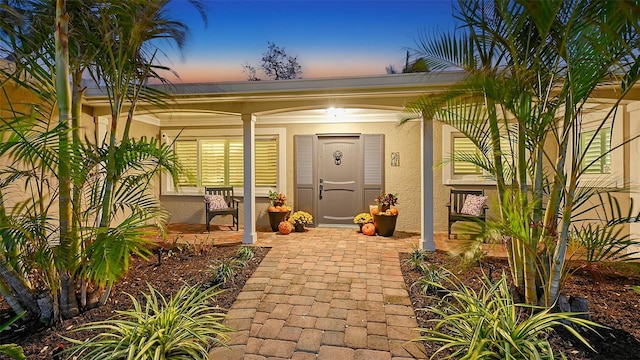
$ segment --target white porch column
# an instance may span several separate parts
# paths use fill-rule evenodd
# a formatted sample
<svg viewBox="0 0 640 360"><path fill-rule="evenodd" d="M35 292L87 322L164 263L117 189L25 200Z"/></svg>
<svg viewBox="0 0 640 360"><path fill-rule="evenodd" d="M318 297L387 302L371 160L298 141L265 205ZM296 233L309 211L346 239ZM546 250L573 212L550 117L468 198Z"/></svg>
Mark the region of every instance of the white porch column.
<svg viewBox="0 0 640 360"><path fill-rule="evenodd" d="M637 186L640 185L640 167L637 166L637 159L640 158L640 139L635 139L629 143L629 161L626 165L629 169L629 181L633 189L630 193L630 197L634 204L633 214L640 212L640 191L637 190ZM635 136L640 134L640 102L635 102L626 106L628 113L627 120L629 124L629 137ZM630 224L630 234L632 238L640 238L640 223L635 222ZM636 250L640 251L640 246L637 246L631 251ZM640 258L640 256L636 254L635 259ZM626 133L624 138L627 138Z"/></svg>
<svg viewBox="0 0 640 360"><path fill-rule="evenodd" d="M250 114L242 114L241 117L243 124L243 133L244 189L243 215L244 227L242 240L243 244L251 244L255 243L257 239L255 215L255 154L254 150L255 144L255 115Z"/></svg>
<svg viewBox="0 0 640 360"><path fill-rule="evenodd" d="M421 191L422 197L421 208L422 218L420 248L430 251L435 251L434 232L433 201L433 119L423 117L421 124L421 157L422 163L421 180Z"/></svg>

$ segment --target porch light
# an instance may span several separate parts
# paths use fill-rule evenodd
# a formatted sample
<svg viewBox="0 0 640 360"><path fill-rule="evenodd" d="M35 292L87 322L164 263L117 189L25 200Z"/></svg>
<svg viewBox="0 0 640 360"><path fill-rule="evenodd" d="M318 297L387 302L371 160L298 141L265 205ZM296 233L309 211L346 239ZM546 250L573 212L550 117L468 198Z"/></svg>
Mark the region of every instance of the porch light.
<svg viewBox="0 0 640 360"><path fill-rule="evenodd" d="M337 117L343 115L345 112L346 111L342 108L337 108L331 107L326 109L326 112L329 117Z"/></svg>

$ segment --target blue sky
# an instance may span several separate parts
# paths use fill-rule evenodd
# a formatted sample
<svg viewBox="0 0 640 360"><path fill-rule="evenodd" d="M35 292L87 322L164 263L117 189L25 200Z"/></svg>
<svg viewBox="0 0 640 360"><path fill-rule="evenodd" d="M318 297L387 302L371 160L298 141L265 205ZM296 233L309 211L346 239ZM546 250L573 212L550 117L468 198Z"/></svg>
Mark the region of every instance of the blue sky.
<svg viewBox="0 0 640 360"><path fill-rule="evenodd" d="M297 56L303 70L303 78L385 74L385 66L393 64L398 70L403 67L406 49L414 47L420 34L453 28L451 0L376 1L352 0L342 1L306 0L271 1L217 0L206 1L208 22L207 28L197 13L186 0L175 0L169 4L171 16L190 25L191 36L182 57L174 52L166 52L169 58L161 61L177 71L182 82L244 81L247 77L242 71L242 63L257 64L269 41L285 49L289 55Z"/></svg>

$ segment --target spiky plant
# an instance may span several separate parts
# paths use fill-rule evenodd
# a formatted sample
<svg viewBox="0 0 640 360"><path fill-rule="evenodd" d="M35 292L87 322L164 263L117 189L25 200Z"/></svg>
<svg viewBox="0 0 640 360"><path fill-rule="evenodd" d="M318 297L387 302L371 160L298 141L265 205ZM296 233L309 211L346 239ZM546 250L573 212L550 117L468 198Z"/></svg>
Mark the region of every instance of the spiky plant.
<svg viewBox="0 0 640 360"><path fill-rule="evenodd" d="M232 330L222 323L225 317L218 308L212 305L212 300L223 291L215 287L203 289L199 286L184 286L168 300L149 284L149 293L144 295L144 305L133 296L129 295L133 304L133 309L118 312L114 319L86 324L73 332L88 331L95 331L100 333L87 341L65 338L75 344L69 351L73 357L91 360L114 359L159 359L206 359L211 345L223 345L227 339L227 333Z"/></svg>
<svg viewBox="0 0 640 360"><path fill-rule="evenodd" d="M210 266L213 270L213 279L212 281L214 284L225 285L232 280L237 271L242 265L237 259L233 258L229 258L217 262L216 266Z"/></svg>
<svg viewBox="0 0 640 360"><path fill-rule="evenodd" d="M235 255L235 257L238 261L242 263L243 266L252 259L254 258L255 254L252 248L246 246L243 246L239 247Z"/></svg>
<svg viewBox="0 0 640 360"><path fill-rule="evenodd" d="M421 272L423 275L416 280L412 285L412 287L417 287L421 294L425 294L442 288L442 281L448 277L450 273L447 269L431 264L425 264L421 268Z"/></svg>
<svg viewBox="0 0 640 360"><path fill-rule="evenodd" d="M579 313L551 312L552 309L514 303L506 277L503 276L493 284L487 279L480 290L476 291L450 278L447 282L451 287L437 305L431 306L424 310L436 314L435 318L428 320L433 326L419 329L423 335L414 340L427 341L443 344L431 357L439 356L445 350L449 351L445 359L556 359L546 335L555 327L564 327L583 343L591 348L587 341L571 325L578 325L590 330L602 325L578 317Z"/></svg>

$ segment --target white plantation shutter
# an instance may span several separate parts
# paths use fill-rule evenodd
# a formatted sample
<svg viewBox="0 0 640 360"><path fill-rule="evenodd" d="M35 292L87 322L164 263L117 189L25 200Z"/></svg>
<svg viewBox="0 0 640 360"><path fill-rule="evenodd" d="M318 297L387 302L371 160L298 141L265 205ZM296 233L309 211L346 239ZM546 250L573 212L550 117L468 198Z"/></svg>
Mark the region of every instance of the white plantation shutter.
<svg viewBox="0 0 640 360"><path fill-rule="evenodd" d="M595 131L584 132L580 134L580 148L583 149L585 155L582 164L582 169L586 169L585 174L607 174L611 172L610 135L611 128L603 128L597 133ZM598 160L595 160L604 154L607 154ZM591 145L589 145L589 141L593 138ZM593 162L593 164L589 166Z"/></svg>
<svg viewBox="0 0 640 360"><path fill-rule="evenodd" d="M244 177L243 172L244 165L243 158L243 145L242 140L237 140L227 140L227 154L228 162L227 167L228 171L227 180L227 185L239 186L243 185L243 181Z"/></svg>
<svg viewBox="0 0 640 360"><path fill-rule="evenodd" d="M468 138L464 137L454 136L452 143L452 154L474 154L479 151L475 144ZM459 161L453 161L453 173L458 175L461 174L482 174L482 169L474 164L469 162Z"/></svg>
<svg viewBox="0 0 640 360"><path fill-rule="evenodd" d="M179 177L179 186L221 186L225 185L242 186L244 178L243 143L242 138L220 138L216 139L184 140L176 141L175 146L176 156L188 173ZM267 138L263 137L255 140L255 150L256 172L255 177L257 187L276 187L278 180L278 139L274 137Z"/></svg>
<svg viewBox="0 0 640 360"><path fill-rule="evenodd" d="M200 140L200 178L202 186L211 185L225 185L225 167L226 161L225 157L226 153L226 140Z"/></svg>
<svg viewBox="0 0 640 360"><path fill-rule="evenodd" d="M198 144L196 140L177 140L174 144L174 150L179 162L183 166L184 173L180 174L178 180L178 186L197 186L198 154Z"/></svg>
<svg viewBox="0 0 640 360"><path fill-rule="evenodd" d="M277 187L277 182L278 165L277 160L277 139L256 139L255 144L255 185L261 187Z"/></svg>

